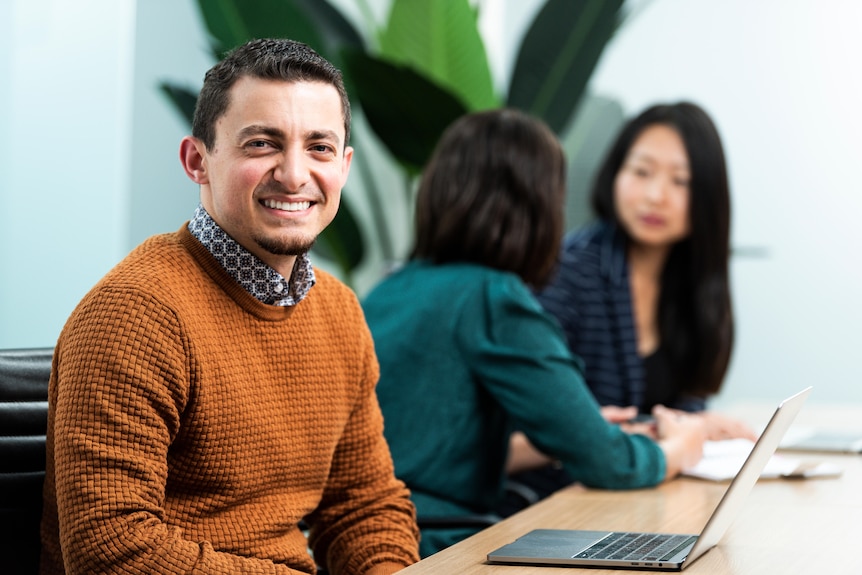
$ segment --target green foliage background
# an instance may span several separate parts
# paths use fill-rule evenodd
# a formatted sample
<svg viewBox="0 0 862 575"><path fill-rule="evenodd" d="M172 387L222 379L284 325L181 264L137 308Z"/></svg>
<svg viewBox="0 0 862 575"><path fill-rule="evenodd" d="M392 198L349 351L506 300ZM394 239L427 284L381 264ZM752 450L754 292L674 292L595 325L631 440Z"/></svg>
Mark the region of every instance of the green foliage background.
<svg viewBox="0 0 862 575"><path fill-rule="evenodd" d="M497 93L478 23L479 11L469 0L393 0L386 23L377 29L365 0L357 0L367 27L361 31L326 0L198 0L198 7L210 37L210 50L215 61L234 47L256 37L285 37L305 42L342 70L354 109L353 146L359 150L370 139L377 140L404 178L401 202L391 202L391 184L379 182L380 167L372 164L381 159L358 152L353 164L365 190L371 222L363 224L346 192L336 220L320 237L314 251L337 265L343 280L352 284L354 272L375 248L385 262L398 262L410 248L393 237L395 228L411 228L413 186L443 130L463 113L505 106L519 108L540 117L565 141L572 165L582 174L598 157L600 149L621 121L622 111L612 103L595 99L584 103L587 84L604 49L623 20L623 0L546 0L518 46L515 65L505 93ZM165 81L160 87L190 124L197 92ZM569 180L575 188L584 187L583 178ZM578 110L583 118L572 122Z"/></svg>

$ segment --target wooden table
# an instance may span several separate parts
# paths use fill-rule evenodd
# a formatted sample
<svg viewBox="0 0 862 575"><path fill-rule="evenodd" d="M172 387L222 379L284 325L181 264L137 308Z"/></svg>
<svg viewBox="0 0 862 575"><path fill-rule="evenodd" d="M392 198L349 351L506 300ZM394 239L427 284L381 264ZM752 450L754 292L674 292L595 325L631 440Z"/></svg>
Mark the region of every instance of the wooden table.
<svg viewBox="0 0 862 575"><path fill-rule="evenodd" d="M862 574L862 494L862 455L786 454L804 461L830 461L844 469L841 477L797 480L780 479L760 480L752 490L741 512L718 545L686 568L684 572L695 574ZM625 491L590 490L577 486L566 488L543 501L475 535L400 572L406 575L474 575L570 574L578 568L534 567L487 564L487 553L535 528L653 531L677 533L699 533L728 485L693 479L679 478L652 489ZM821 424L836 428L862 429L862 407L806 405L798 416L796 426ZM757 426L763 426L771 413L771 407L764 404L726 410ZM617 570L579 569L593 575L625 572Z"/></svg>

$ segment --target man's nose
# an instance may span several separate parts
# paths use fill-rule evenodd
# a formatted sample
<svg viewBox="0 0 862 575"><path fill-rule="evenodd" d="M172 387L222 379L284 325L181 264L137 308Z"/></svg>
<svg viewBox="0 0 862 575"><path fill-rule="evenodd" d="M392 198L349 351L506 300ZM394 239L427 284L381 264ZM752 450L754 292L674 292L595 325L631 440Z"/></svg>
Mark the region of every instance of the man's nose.
<svg viewBox="0 0 862 575"><path fill-rule="evenodd" d="M281 156L274 170L273 176L275 180L279 182L290 192L298 191L307 183L310 177L310 172L307 165L305 154L300 150L286 149Z"/></svg>

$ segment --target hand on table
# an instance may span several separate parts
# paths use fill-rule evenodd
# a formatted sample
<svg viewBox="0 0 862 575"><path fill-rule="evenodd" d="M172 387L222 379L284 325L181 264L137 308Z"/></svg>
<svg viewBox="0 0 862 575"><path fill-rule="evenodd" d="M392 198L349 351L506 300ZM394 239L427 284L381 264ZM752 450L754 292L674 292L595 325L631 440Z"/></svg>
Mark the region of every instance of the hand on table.
<svg viewBox="0 0 862 575"><path fill-rule="evenodd" d="M653 439L657 439L655 421L636 421L638 414L637 408L633 406L624 407L616 406L602 406L601 413L605 420L610 423L619 425L624 432L631 434L640 434L645 435Z"/></svg>
<svg viewBox="0 0 862 575"><path fill-rule="evenodd" d="M601 414L606 421L613 424L621 424L629 421L636 417L638 413L637 407L633 406L623 407L611 405L601 406L600 410Z"/></svg>
<svg viewBox="0 0 862 575"><path fill-rule="evenodd" d="M658 442L665 454L666 462L666 480L674 477L683 469L691 467L698 463L703 455L703 445L707 438L706 420L699 414L693 414L671 409L658 405L652 410L656 420L656 431Z"/></svg>
<svg viewBox="0 0 862 575"><path fill-rule="evenodd" d="M715 412L705 411L698 414L704 421L707 432L707 439L713 441L742 438L756 441L758 436L749 426L740 421L725 415Z"/></svg>

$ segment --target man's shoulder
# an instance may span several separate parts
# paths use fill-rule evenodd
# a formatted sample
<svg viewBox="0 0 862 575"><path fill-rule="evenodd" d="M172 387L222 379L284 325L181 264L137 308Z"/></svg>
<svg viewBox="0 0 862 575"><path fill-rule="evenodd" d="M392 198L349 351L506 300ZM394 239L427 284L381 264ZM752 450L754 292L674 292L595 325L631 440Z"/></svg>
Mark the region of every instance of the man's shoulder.
<svg viewBox="0 0 862 575"><path fill-rule="evenodd" d="M122 332L128 334L148 332L151 338L160 327L168 327L169 332L178 327L178 318L194 310L193 304L202 300L201 291L207 283L201 272L195 270L194 259L188 254L174 234L166 234L149 238L135 248L98 281L78 303L67 320L63 331L84 333L89 330L95 333L116 335Z"/></svg>
<svg viewBox="0 0 862 575"><path fill-rule="evenodd" d="M316 309L315 317L319 317L325 322L332 322L332 318L337 317L339 322L344 323L345 327L351 322L346 320L360 321L364 325L364 319L358 298L353 289L330 272L314 267L315 283L304 300L300 301L297 305L297 310L304 314L312 309Z"/></svg>
<svg viewBox="0 0 862 575"><path fill-rule="evenodd" d="M314 269L315 284L310 293L314 293L316 296L330 298L340 298L346 301L355 301L357 298L354 290L332 273L315 266Z"/></svg>
<svg viewBox="0 0 862 575"><path fill-rule="evenodd" d="M163 284L174 277L181 276L181 272L193 262L193 258L176 232L156 235L149 237L131 251L111 270L104 277L102 282L116 282L131 281L140 286ZM155 281L150 282L148 278Z"/></svg>
<svg viewBox="0 0 862 575"><path fill-rule="evenodd" d="M205 273L184 245L177 233L168 233L150 237L137 246L121 260L94 285L82 301L89 301L95 298L102 300L107 297L112 300L125 301L130 306L140 305L145 301L167 301L172 294L191 294L209 284L204 281Z"/></svg>

